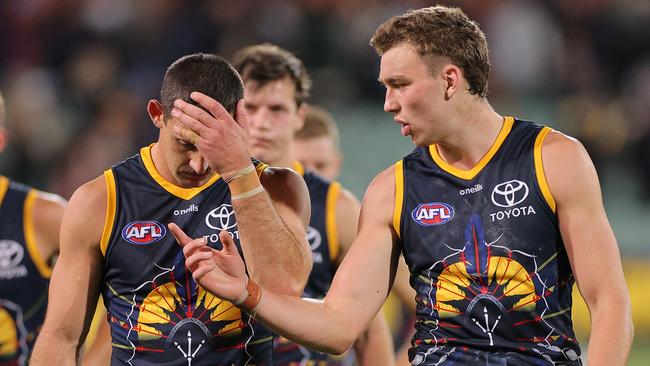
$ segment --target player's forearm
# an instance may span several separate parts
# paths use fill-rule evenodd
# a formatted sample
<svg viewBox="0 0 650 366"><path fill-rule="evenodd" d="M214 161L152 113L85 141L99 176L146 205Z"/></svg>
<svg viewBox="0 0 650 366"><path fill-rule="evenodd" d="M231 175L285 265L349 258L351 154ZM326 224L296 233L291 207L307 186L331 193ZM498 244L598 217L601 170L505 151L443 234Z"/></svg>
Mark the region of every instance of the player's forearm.
<svg viewBox="0 0 650 366"><path fill-rule="evenodd" d="M395 365L395 359L391 335L382 313L378 313L362 336L355 342L354 347L357 357L357 361L360 366L391 366Z"/></svg>
<svg viewBox="0 0 650 366"><path fill-rule="evenodd" d="M322 301L310 299L306 299L280 294L264 289L262 295L261 300L256 309L256 318L269 327L288 339L312 349L331 354L341 354L348 349L363 330L366 324L361 324L362 320L358 317L349 317L348 315L354 313L354 309L347 309L350 311L342 311L326 304Z"/></svg>
<svg viewBox="0 0 650 366"><path fill-rule="evenodd" d="M311 269L311 254L307 245L295 237L280 218L266 193L262 193L244 200L233 202L244 257L251 277L265 287L278 292L297 296L301 295Z"/></svg>
<svg viewBox="0 0 650 366"><path fill-rule="evenodd" d="M623 297L617 296L603 296L597 303L590 306L591 320L591 332L587 357L589 366L611 366L626 365L628 356L632 341L633 335L633 327L631 319L629 300L625 294Z"/></svg>
<svg viewBox="0 0 650 366"><path fill-rule="evenodd" d="M57 332L50 332L47 328L43 328L38 337L29 364L33 366L49 366L53 365L62 366L75 366L76 364L78 342L73 341L63 336Z"/></svg>

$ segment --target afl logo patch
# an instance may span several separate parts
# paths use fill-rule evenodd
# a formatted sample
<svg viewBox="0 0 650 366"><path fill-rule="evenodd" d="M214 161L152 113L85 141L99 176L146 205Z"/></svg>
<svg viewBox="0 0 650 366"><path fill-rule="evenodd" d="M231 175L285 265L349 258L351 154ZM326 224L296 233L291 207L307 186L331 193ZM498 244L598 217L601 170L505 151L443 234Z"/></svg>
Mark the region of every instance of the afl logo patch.
<svg viewBox="0 0 650 366"><path fill-rule="evenodd" d="M455 212L453 207L447 203L437 202L433 202L431 203L423 203L418 205L412 212L412 217L419 225L426 226L431 226L444 224L450 221L453 217Z"/></svg>
<svg viewBox="0 0 650 366"><path fill-rule="evenodd" d="M122 231L122 238L129 243L137 245L147 245L161 240L166 235L166 227L157 221L147 221L135 221L126 225Z"/></svg>

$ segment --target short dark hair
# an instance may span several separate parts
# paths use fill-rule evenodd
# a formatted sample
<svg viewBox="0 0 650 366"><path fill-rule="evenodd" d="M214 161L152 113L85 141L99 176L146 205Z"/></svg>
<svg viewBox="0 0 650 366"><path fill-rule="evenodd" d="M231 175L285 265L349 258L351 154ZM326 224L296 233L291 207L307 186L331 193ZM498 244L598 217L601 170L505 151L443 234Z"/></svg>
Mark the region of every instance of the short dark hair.
<svg viewBox="0 0 650 366"><path fill-rule="evenodd" d="M429 61L428 65L433 70L436 56L446 57L461 69L464 77L468 84L470 93L485 97L488 91L488 79L490 68L488 45L485 35L480 29L477 23L466 16L461 9L442 6L435 6L409 11L404 14L390 18L377 29L370 40L370 45L381 55L400 43L406 43L413 47L422 57Z"/></svg>
<svg viewBox="0 0 650 366"><path fill-rule="evenodd" d="M325 109L315 105L308 105L305 116L305 121L303 127L296 132L295 139L308 139L322 137L328 137L332 139L336 148L339 149L339 132L335 121L331 113L326 110Z"/></svg>
<svg viewBox="0 0 650 366"><path fill-rule="evenodd" d="M245 81L252 80L257 82L261 86L271 81L279 80L288 76L293 82L295 87L295 99L298 106L307 101L311 87L311 80L302 61L292 53L275 45L267 43L247 47L240 50L233 55L233 65L242 76Z"/></svg>
<svg viewBox="0 0 650 366"><path fill-rule="evenodd" d="M233 114L238 101L243 98L243 83L237 71L224 59L214 54L197 53L184 56L177 60L169 66L165 74L161 91L161 101L166 115L170 114L175 99L181 99L189 103L196 104L190 97L191 92L198 91L211 97L223 105L226 110Z"/></svg>

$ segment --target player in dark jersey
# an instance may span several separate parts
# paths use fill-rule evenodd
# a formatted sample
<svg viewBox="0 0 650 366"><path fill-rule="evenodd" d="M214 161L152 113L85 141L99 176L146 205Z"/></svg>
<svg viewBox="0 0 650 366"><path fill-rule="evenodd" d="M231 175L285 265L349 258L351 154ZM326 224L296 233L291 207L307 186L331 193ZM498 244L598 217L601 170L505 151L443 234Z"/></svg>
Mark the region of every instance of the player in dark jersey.
<svg viewBox="0 0 650 366"><path fill-rule="evenodd" d="M42 326L47 305L48 288L53 258L59 249L58 234L65 203L62 198L53 194L41 192L0 175L0 366L26 365L37 334ZM7 131L5 125L6 114L3 97L0 93L0 153L5 149L7 138Z"/></svg>
<svg viewBox="0 0 650 366"><path fill-rule="evenodd" d="M306 102L311 84L306 69L301 61L290 52L271 44L262 44L244 48L234 55L233 64L244 80L247 113L249 118L250 148L253 155L271 166L291 167L304 178L311 197L311 217L307 235L312 250L313 266L303 297L322 299L327 292L335 272L348 250L356 234L356 224L358 220L359 206L357 199L337 182L324 179L310 170L306 170L295 158L293 152L295 132L301 128L305 119ZM382 316L378 316L354 347L361 365L393 365L392 344L387 326ZM341 361L330 356L306 348L278 336L275 343L274 362L278 365L338 365Z"/></svg>
<svg viewBox="0 0 650 366"><path fill-rule="evenodd" d="M323 108L309 103L305 115L305 120L301 129L296 132L293 149L296 159L307 169L313 171L329 180L335 180L339 175L342 164L343 154L340 148L340 134L334 118L330 112ZM392 317L402 317L402 326L390 329L398 350L395 356L397 364L408 364L408 352L410 336L413 332L413 323L415 319L415 294L409 283L409 272L403 258L401 256L391 292L391 296L397 301L389 301L381 308L388 321Z"/></svg>
<svg viewBox="0 0 650 366"><path fill-rule="evenodd" d="M179 59L168 68L164 78L160 102L152 99L146 107L154 124L160 130L157 142L141 149L140 153L109 169L100 177L79 188L73 196L64 216L61 233L61 253L52 278L52 295L47 317L32 359L32 365L74 365L76 349L83 340L98 294L102 294L111 330L113 350L111 365L272 365L272 334L239 308L240 301L228 302L211 295L198 286L185 265L182 250L172 236L180 227L208 244L210 248L224 249L231 255L239 256L242 251L250 276L285 294L301 295L311 267L310 251L305 237L309 214L308 194L303 180L289 169L271 168L250 158L246 146L246 114L243 101L243 84L235 69L217 55L193 54ZM195 133L187 134L176 117L180 108L197 117L191 121L205 125ZM222 252L206 247L211 256L219 257Z"/></svg>
<svg viewBox="0 0 650 366"><path fill-rule="evenodd" d="M367 190L360 216L359 234L323 302L304 301L256 287L246 308L281 334L320 350L343 352L372 319L388 294L399 251L403 252L411 273L411 283L417 293L417 323L410 353L411 365L580 365L580 351L573 333L571 319L571 290L574 279L591 312L591 332L588 354L590 365L625 365L632 338L630 303L615 237L606 216L596 173L587 152L578 141L541 125L497 114L486 99L490 63L485 35L460 9L438 6L414 10L388 20L377 29L370 42L381 57L379 81L386 87L384 110L393 115L403 136L409 136L417 147L414 152L377 176ZM211 292L229 299L246 295L241 284L246 275L231 270L238 258L217 267L208 261L199 262L202 242L185 243L190 267L207 274L196 279ZM237 279L226 283L213 280L233 276Z"/></svg>

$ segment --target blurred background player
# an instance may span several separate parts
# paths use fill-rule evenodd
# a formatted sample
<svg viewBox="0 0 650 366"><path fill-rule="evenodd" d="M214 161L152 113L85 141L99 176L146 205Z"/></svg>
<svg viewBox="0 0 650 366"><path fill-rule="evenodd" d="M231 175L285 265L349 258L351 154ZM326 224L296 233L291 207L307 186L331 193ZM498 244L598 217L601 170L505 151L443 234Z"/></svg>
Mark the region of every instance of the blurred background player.
<svg viewBox="0 0 650 366"><path fill-rule="evenodd" d="M243 128L246 118L243 103L243 83L234 68L220 57L210 54L192 54L176 60L165 73L160 100L150 99L147 108L151 121L160 130L156 142L141 149L139 154L116 165L97 178L77 189L66 210L61 229L61 252L52 279L52 294L47 317L31 360L32 365L75 365L78 348L85 337L100 290L107 309L113 344L111 364L164 364L168 365L207 364L272 364L272 333L231 304L207 294L194 281L184 262L182 250L168 231L182 227L216 248L224 246L224 236L233 235L231 251L241 250L247 259L248 273L287 294L300 295L311 268L310 251L305 237L309 214L308 194L303 180L289 169L269 168L249 157ZM190 134L181 127L180 110L186 123L188 114L201 113L202 129Z"/></svg>
<svg viewBox="0 0 650 366"><path fill-rule="evenodd" d="M271 44L262 44L244 48L234 55L233 63L244 79L246 107L249 118L249 140L251 153L257 158L272 166L291 167L305 179L310 194L312 212L307 234L312 251L313 267L303 296L311 298L321 298L325 296L335 272L349 248L356 234L359 206L357 199L337 182L324 179L306 168L297 161L293 151L295 134L303 125L307 107L305 101L309 94L311 82L302 61L288 51ZM389 365L394 363L392 342L384 319L380 314L353 346L360 365ZM314 363L321 365L334 365L340 362L332 357L306 348L279 337L275 342L274 362L279 365ZM335 169L331 169L333 176L337 173Z"/></svg>
<svg viewBox="0 0 650 366"><path fill-rule="evenodd" d="M343 155L340 148L340 134L332 114L320 106L309 104L306 108L304 123L301 129L296 132L293 146L295 158L308 170L315 172L328 180L333 181L337 179L341 171Z"/></svg>
<svg viewBox="0 0 650 366"><path fill-rule="evenodd" d="M336 180L339 176L342 168L343 154L340 147L340 133L333 115L322 107L311 104L307 104L304 123L301 129L296 132L293 148L295 158L306 168L332 181ZM413 326L415 319L415 291L410 287L408 269L402 255L391 292L382 310L391 331L393 340L397 348L396 360L398 365L409 365L407 352L410 345L410 340L414 332Z"/></svg>
<svg viewBox="0 0 650 366"><path fill-rule="evenodd" d="M52 270L51 266L59 247L58 240L59 228L66 200L56 195L39 191L11 180L4 176L0 176L0 366L19 366L26 365L37 334L44 320L47 303L49 281ZM0 153L5 149L8 133L5 126L6 112L3 97L0 93Z"/></svg>

